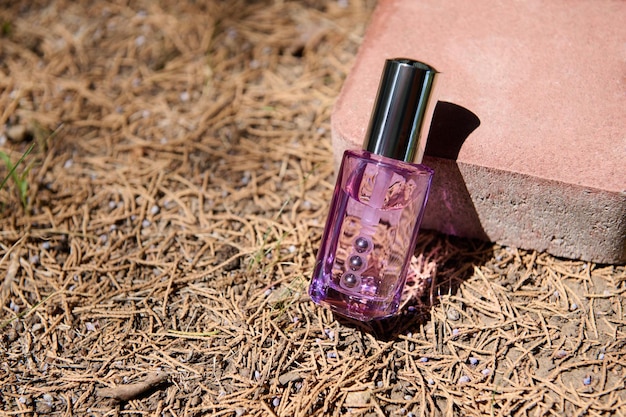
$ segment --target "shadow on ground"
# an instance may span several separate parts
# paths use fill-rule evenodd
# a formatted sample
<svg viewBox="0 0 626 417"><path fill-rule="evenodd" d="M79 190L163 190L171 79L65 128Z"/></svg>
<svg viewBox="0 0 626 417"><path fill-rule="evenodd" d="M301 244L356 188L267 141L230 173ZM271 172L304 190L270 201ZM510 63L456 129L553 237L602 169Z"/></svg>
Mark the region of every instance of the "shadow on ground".
<svg viewBox="0 0 626 417"><path fill-rule="evenodd" d="M493 256L493 243L444 235L425 230L420 236L412 265L413 271L408 277L402 303L402 309L398 315L381 320L364 323L337 315L336 319L343 324L371 334L381 341L397 340L399 336L415 332L431 320L434 307L440 304L441 296L455 295L462 284L473 276L475 268L479 268L487 263ZM440 354L442 349L443 326L436 330L437 339L436 348ZM458 313L448 309L448 314L453 320Z"/></svg>

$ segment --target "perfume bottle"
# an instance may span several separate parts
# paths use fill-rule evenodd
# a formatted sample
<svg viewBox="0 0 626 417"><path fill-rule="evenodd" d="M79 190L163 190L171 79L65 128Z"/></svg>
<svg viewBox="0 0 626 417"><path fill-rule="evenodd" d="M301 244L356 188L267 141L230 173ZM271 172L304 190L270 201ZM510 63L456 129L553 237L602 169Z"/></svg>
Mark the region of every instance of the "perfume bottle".
<svg viewBox="0 0 626 417"><path fill-rule="evenodd" d="M362 150L346 150L343 156L309 291L311 298L317 303L325 306L342 315L364 321L384 318L397 313L409 265L414 249L431 182L433 171L420 163L424 152L427 132L432 116L432 93L437 71L426 64L408 59L392 59L386 61L370 122Z"/></svg>

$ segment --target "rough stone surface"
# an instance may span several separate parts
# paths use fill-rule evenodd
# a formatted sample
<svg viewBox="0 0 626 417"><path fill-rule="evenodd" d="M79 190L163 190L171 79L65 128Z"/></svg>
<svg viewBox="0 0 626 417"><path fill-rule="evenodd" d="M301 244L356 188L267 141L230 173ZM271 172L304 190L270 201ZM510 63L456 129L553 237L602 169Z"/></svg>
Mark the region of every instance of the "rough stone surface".
<svg viewBox="0 0 626 417"><path fill-rule="evenodd" d="M436 107L424 162L436 170L432 192L422 227L462 236L485 239L524 248L546 251L555 255L604 263L626 262L626 67L626 2L552 1L529 0L524 2L444 0L387 0L381 2L374 14L353 68L347 79L332 116L332 133L336 165L344 149L359 147L365 133L385 58L409 57L429 63L440 71Z"/></svg>

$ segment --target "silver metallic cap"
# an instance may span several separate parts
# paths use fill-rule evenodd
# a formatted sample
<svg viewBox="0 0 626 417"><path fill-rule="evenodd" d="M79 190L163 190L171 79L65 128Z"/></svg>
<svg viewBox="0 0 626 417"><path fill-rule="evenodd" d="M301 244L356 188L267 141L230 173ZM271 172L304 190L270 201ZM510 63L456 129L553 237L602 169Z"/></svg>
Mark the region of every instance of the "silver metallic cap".
<svg viewBox="0 0 626 417"><path fill-rule="evenodd" d="M409 59L397 58L386 60L369 126L363 146L365 150L380 155L408 162L421 163L426 143L428 129L432 115L433 104L431 98L437 71L429 65Z"/></svg>

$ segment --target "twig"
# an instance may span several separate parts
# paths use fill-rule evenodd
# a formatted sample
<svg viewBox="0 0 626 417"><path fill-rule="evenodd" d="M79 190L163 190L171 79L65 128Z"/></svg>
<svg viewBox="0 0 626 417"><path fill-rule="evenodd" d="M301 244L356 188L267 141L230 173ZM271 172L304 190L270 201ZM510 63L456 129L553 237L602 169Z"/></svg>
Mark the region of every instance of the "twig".
<svg viewBox="0 0 626 417"><path fill-rule="evenodd" d="M164 372L156 372L150 374L142 381L130 384L120 385L110 388L102 388L97 390L96 394L101 397L113 398L113 399L124 402L134 399L163 384L168 378L168 374Z"/></svg>

